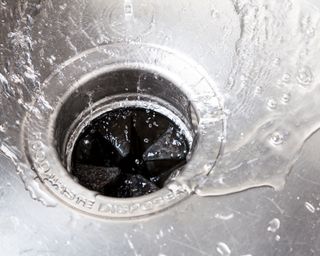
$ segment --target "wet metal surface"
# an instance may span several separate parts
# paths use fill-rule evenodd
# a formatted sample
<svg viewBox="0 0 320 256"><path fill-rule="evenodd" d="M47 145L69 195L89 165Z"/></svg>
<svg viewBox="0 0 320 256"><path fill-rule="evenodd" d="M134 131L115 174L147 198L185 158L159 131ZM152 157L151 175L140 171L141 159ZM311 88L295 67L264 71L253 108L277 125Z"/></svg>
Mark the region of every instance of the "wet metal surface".
<svg viewBox="0 0 320 256"><path fill-rule="evenodd" d="M271 1L217 1L130 1L74 0L70 1L36 0L0 0L0 151L0 250L3 255L51 256L62 255L215 255L219 256L320 255L320 201L319 188L320 184L318 146L320 142L319 125L319 28L320 14L318 1ZM72 182L60 163L58 154L65 151L62 132L69 128L76 115L105 93L115 90L133 90L136 86L124 85L83 93L76 84L84 85L85 89L92 89L91 78L101 75L100 65L109 66L120 64L148 71L143 77L166 90L148 89L147 82L141 79L142 90L169 102L176 108L184 115L191 101L200 119L195 123L188 116L187 121L199 127L199 145L185 174L166 190L171 193L169 197L160 196L133 204L111 202L94 194L86 194L81 186L72 185L72 194L61 182ZM148 70L166 76L175 86L168 85L154 78L149 80ZM148 202L163 202L173 194L174 202L146 209ZM48 177L48 166L45 158L54 163L53 173L63 179L58 180L53 176ZM122 205L113 212L99 213L109 207L105 202ZM71 96L80 95L74 105L64 97L67 90ZM50 139L56 139L57 149L51 151ZM51 124L52 117L63 122L55 126ZM127 214L127 209L138 210L133 215ZM119 215L130 218L123 220L113 219ZM66 115L55 115L58 108ZM87 72L91 74L89 79L85 80Z"/></svg>
<svg viewBox="0 0 320 256"><path fill-rule="evenodd" d="M173 172L185 164L188 151L188 143L175 124L169 119L156 112L145 109L122 108L108 112L94 120L83 130L75 145L72 155L72 167L71 171L72 175L78 178L80 184L92 190L98 191L103 195L115 197L134 197L149 194L162 188Z"/></svg>

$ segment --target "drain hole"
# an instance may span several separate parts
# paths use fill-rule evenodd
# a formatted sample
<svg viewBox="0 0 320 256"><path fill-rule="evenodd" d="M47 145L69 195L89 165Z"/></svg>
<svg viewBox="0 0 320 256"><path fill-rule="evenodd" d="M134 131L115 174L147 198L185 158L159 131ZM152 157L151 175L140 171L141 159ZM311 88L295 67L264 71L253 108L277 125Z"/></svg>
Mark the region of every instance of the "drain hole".
<svg viewBox="0 0 320 256"><path fill-rule="evenodd" d="M85 127L75 144L72 156L71 173L78 181L82 185L87 188L98 192L103 195L113 197L123 198L136 197L152 193L162 188L167 180L175 174L177 170L185 164L189 150L188 142L178 126L170 119L160 113L147 109L130 107L117 109L108 112L93 120L89 125Z"/></svg>

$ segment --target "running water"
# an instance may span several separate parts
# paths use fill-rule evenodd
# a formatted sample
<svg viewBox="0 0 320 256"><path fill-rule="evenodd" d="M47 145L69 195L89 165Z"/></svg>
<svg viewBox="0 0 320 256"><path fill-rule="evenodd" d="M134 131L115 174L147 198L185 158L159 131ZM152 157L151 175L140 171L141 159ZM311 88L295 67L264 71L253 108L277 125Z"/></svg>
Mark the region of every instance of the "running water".
<svg viewBox="0 0 320 256"><path fill-rule="evenodd" d="M222 94L226 124L224 137L220 138L224 146L214 168L195 180L191 188L196 188L196 194L203 196L220 195L237 192L251 188L265 186L281 189L289 172L304 144L320 126L320 86L318 82L320 71L320 36L317 32L319 28L320 12L316 7L304 1L250 0L233 0L234 9L239 18L240 37L236 43L233 68L228 80L223 87L219 88ZM79 19L72 16L68 22L71 31L78 31L82 39L75 42L69 38L74 34L66 35L61 32L61 38L70 49L69 54L60 56L46 40L46 30L40 24L34 31L34 18L41 13L43 19L48 15L46 9L52 9L53 1L43 3L39 0L19 1L16 8L10 8L11 1L0 1L0 10L1 27L0 40L0 68L0 106L2 110L0 114L0 150L16 164L18 172L24 181L33 198L42 202L46 205L54 205L51 199L46 197L35 172L25 165L24 153L19 151L21 146L19 138L24 117L27 112L38 113L31 103L36 99L42 101L43 109L51 109L41 91L41 85L47 76L58 67L57 65L68 58L85 50L78 41L87 40L92 47L108 42L109 34L99 32L100 38L91 38L89 31L106 27L106 24L98 24L79 29L77 25L91 18L83 15L86 9L84 1L79 1ZM121 8L117 5L108 17L111 23L110 37L121 36L139 37L131 29L144 36L154 25L154 17L145 13L146 7L136 8L133 1L125 0ZM43 51L52 51L49 59L41 60L43 52L37 51L38 55L34 55L33 51L43 39ZM208 18L219 19L224 13L211 12ZM64 5L57 9L57 16L62 15L68 7ZM33 39L35 31L43 33L37 40ZM53 25L58 27L63 25L54 20ZM10 23L15 26L6 26ZM119 16L123 19L120 23Z"/></svg>
<svg viewBox="0 0 320 256"><path fill-rule="evenodd" d="M226 118L227 124L224 151L214 168L197 190L197 194L204 196L232 193L260 186L270 186L278 190L284 186L285 180L301 149L305 142L320 126L320 109L318 96L320 92L320 87L317 82L320 66L318 61L319 57L320 35L315 32L319 29L320 13L315 7L304 2L287 0L281 1L260 1L240 0L234 1L235 9L239 16L241 27L241 36L236 45L236 58L234 62L234 67L229 79L224 96L225 104L228 114Z"/></svg>
<svg viewBox="0 0 320 256"><path fill-rule="evenodd" d="M20 134L24 116L28 112L38 112L33 108L32 103L37 97L41 97L41 90L39 73L35 68L32 57L32 51L35 43L32 38L33 16L38 14L40 9L39 0L17 3L17 8L10 8L12 2L8 1L1 1L0 8L0 16L5 22L0 23L0 43L0 53L5 53L0 55L0 90L1 94L0 101L0 127L0 149L15 165L18 173L25 185L26 190L29 191L30 195L33 199L41 202L46 206L52 207L56 205L55 200L50 197L39 181L36 174L29 166L24 163L23 152L20 151L21 147ZM13 27L7 25L14 19ZM50 107L44 101L44 108ZM5 54L11 53L9 58Z"/></svg>

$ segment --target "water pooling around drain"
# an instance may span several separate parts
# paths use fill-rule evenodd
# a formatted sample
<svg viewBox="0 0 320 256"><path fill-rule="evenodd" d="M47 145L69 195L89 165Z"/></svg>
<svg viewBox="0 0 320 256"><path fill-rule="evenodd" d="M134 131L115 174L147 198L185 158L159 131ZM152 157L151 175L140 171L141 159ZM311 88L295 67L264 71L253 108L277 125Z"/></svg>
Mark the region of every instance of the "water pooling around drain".
<svg viewBox="0 0 320 256"><path fill-rule="evenodd" d="M86 127L78 139L75 145L72 157L72 166L71 171L73 176L77 177L80 184L103 195L114 197L133 197L140 196L154 192L160 189L173 173L175 171L186 163L186 158L189 150L188 143L179 129L171 120L153 110L134 108L123 108L108 112L94 120Z"/></svg>
<svg viewBox="0 0 320 256"><path fill-rule="evenodd" d="M227 86L216 84L220 97L224 103L223 109L225 116L220 116L226 120L225 134L219 138L223 142L224 147L214 169L208 168L207 172L188 183L181 181L182 185L195 189L198 195L221 195L260 186L271 186L279 189L285 184L285 178L305 141L319 128L319 83L319 32L319 10L308 2L292 1L245 1L232 1L239 21L239 39L234 43L235 55ZM1 11L6 19L17 19L16 25L11 30L1 34L4 43L0 45L1 52L18 52L9 59L1 57L0 83L1 87L1 108L8 110L1 113L0 131L2 135L1 150L20 167L23 161L18 139L21 125L25 113L36 113L40 111L30 103L34 100L42 101L42 108L52 112L42 91L41 82L49 73L40 78L40 71L44 61L37 62L34 58L33 50L37 48L43 38L36 41L38 27L34 28L34 17L44 18L48 13L38 1L26 1L29 2L10 16L8 6L0 5ZM91 36L91 29L79 28L89 41L91 47L83 47L74 39L68 39L68 44L75 54L98 44L96 38ZM35 187L33 182L38 176L30 169L25 166L19 173L23 176L29 190ZM66 57L53 52L46 62L60 64ZM94 23L86 27L99 30L104 27ZM234 14L230 7L230 12L222 13L214 17ZM59 66L52 64L51 71L59 70ZM39 52L45 51L49 47L43 47ZM228 29L223 36L227 37ZM61 82L65 79L61 75ZM137 9L134 5L132 11Z"/></svg>

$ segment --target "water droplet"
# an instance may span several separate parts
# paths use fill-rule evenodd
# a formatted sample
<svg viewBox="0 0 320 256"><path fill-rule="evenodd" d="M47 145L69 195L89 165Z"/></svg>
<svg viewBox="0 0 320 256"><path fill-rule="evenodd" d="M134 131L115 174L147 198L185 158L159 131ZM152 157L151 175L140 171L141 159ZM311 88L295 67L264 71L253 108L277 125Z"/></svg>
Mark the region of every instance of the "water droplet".
<svg viewBox="0 0 320 256"><path fill-rule="evenodd" d="M228 80L228 84L227 84L229 88L232 88L235 84L235 79L233 77L229 77Z"/></svg>
<svg viewBox="0 0 320 256"><path fill-rule="evenodd" d="M277 218L275 218L271 220L268 225L267 231L275 233L273 232L276 232L280 227L280 220Z"/></svg>
<svg viewBox="0 0 320 256"><path fill-rule="evenodd" d="M222 256L229 256L231 255L231 251L227 244L226 244L223 242L219 242L217 245L216 249L218 253Z"/></svg>
<svg viewBox="0 0 320 256"><path fill-rule="evenodd" d="M145 138L144 141L145 143L149 143L149 139L147 138Z"/></svg>
<svg viewBox="0 0 320 256"><path fill-rule="evenodd" d="M272 134L271 139L271 143L275 145L281 145L284 141L284 137L281 133L277 132L276 132Z"/></svg>
<svg viewBox="0 0 320 256"><path fill-rule="evenodd" d="M307 202L305 202L305 206L308 211L312 213L315 213L315 208L311 203Z"/></svg>
<svg viewBox="0 0 320 256"><path fill-rule="evenodd" d="M255 94L257 95L261 95L262 94L262 90L263 90L261 86L257 86L255 90Z"/></svg>
<svg viewBox="0 0 320 256"><path fill-rule="evenodd" d="M218 136L218 140L219 142L223 142L225 139L225 137L223 136Z"/></svg>
<svg viewBox="0 0 320 256"><path fill-rule="evenodd" d="M131 2L132 1L124 1L126 2L124 6L124 12L126 16L132 16L133 14L133 6Z"/></svg>
<svg viewBox="0 0 320 256"><path fill-rule="evenodd" d="M280 241L281 238L280 235L276 235L275 238L276 241Z"/></svg>
<svg viewBox="0 0 320 256"><path fill-rule="evenodd" d="M274 59L273 62L274 67L275 66L279 66L281 62L281 59L278 57Z"/></svg>
<svg viewBox="0 0 320 256"><path fill-rule="evenodd" d="M315 36L315 29L312 25L311 21L311 17L309 16L306 16L302 17L302 18L300 22L301 32L305 34L307 37L311 38Z"/></svg>
<svg viewBox="0 0 320 256"><path fill-rule="evenodd" d="M212 9L210 15L211 13L211 17L214 18L219 18L219 14L217 10L216 9Z"/></svg>
<svg viewBox="0 0 320 256"><path fill-rule="evenodd" d="M59 6L59 7L61 10L65 10L67 6L66 2L65 4Z"/></svg>
<svg viewBox="0 0 320 256"><path fill-rule="evenodd" d="M0 2L1 6L6 7L7 5L7 1L5 0L1 0Z"/></svg>
<svg viewBox="0 0 320 256"><path fill-rule="evenodd" d="M281 101L283 104L287 104L291 99L291 94L289 93L284 93L282 96Z"/></svg>
<svg viewBox="0 0 320 256"><path fill-rule="evenodd" d="M302 67L298 70L296 78L299 84L303 86L309 86L313 81L313 75L311 69L307 66L303 67Z"/></svg>
<svg viewBox="0 0 320 256"><path fill-rule="evenodd" d="M290 74L286 73L282 76L282 82L287 83L289 83L291 79L291 78Z"/></svg>
<svg viewBox="0 0 320 256"><path fill-rule="evenodd" d="M216 215L215 213L215 218L226 221L226 220L230 220L230 219L234 218L234 214L233 213L227 214L223 214L217 213Z"/></svg>
<svg viewBox="0 0 320 256"><path fill-rule="evenodd" d="M6 133L5 132L7 131L7 127L4 125L0 125L0 132Z"/></svg>
<svg viewBox="0 0 320 256"><path fill-rule="evenodd" d="M157 153L156 151L155 153L149 152L147 155L147 157L154 157Z"/></svg>
<svg viewBox="0 0 320 256"><path fill-rule="evenodd" d="M312 37L316 36L315 35L315 29L313 27L309 27L306 31L306 35L311 38Z"/></svg>
<svg viewBox="0 0 320 256"><path fill-rule="evenodd" d="M277 108L278 103L273 99L269 99L267 103L269 109L273 110Z"/></svg>

